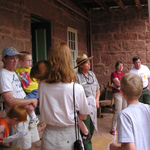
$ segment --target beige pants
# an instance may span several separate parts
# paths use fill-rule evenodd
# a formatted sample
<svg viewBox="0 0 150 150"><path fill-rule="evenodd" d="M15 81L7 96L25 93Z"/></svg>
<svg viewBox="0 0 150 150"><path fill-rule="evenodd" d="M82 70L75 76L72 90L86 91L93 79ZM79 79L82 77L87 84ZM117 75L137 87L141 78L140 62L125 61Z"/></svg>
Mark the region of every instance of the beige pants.
<svg viewBox="0 0 150 150"><path fill-rule="evenodd" d="M115 108L113 117L112 122L112 130L116 130L117 125L117 121L118 115L120 112L122 110L127 107L127 103L126 102L123 98L122 94L120 93L115 93L113 94L114 98Z"/></svg>

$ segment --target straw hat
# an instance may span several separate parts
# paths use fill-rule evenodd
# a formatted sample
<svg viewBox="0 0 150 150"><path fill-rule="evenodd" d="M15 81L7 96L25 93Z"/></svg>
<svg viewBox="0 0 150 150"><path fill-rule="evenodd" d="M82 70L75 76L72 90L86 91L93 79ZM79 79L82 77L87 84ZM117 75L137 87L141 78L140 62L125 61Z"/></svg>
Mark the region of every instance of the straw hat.
<svg viewBox="0 0 150 150"><path fill-rule="evenodd" d="M76 60L77 66L73 67L76 68L80 66L80 65L84 63L84 62L93 58L93 56L89 57L88 58L86 54L81 55L83 56L78 56Z"/></svg>

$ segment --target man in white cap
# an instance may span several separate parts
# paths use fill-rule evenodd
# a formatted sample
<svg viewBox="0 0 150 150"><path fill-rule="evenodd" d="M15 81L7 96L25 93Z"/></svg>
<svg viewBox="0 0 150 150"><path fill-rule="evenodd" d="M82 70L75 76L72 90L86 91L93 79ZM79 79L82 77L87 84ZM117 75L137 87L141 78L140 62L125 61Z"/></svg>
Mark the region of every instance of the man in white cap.
<svg viewBox="0 0 150 150"><path fill-rule="evenodd" d="M1 100L3 100L6 104L6 112L13 106L18 105L16 104L20 104L23 106L27 106L25 105L32 104L35 108L37 105L37 99L24 99L26 95L23 89L22 88L21 83L17 75L14 71L14 70L17 66L18 60L18 54L20 54L15 48L11 47L8 47L4 49L2 53L2 60L4 64L4 66L1 70L0 68L0 88ZM25 150L29 150L33 144L31 143L39 140L39 136L37 128L34 128L30 130L28 128L29 123L28 121L26 122L22 122L15 126L11 128L12 135L22 130L28 130L28 134L21 138L13 142L12 143L13 146L18 146ZM26 118L29 119L29 116Z"/></svg>

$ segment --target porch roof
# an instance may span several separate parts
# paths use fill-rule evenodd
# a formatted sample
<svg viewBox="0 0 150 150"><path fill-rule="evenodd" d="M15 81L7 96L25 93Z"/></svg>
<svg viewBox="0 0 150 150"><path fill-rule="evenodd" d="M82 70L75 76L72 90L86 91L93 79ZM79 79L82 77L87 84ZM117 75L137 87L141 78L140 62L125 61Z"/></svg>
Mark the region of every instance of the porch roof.
<svg viewBox="0 0 150 150"><path fill-rule="evenodd" d="M141 7L146 5L147 7L148 3L148 0L73 0L74 2L75 3L81 8L86 11L90 9L94 10L97 9L95 10L99 9L102 10L106 10L110 11L108 10L115 8L119 8L123 10L124 11L125 11L127 7L136 7L137 9L141 9Z"/></svg>

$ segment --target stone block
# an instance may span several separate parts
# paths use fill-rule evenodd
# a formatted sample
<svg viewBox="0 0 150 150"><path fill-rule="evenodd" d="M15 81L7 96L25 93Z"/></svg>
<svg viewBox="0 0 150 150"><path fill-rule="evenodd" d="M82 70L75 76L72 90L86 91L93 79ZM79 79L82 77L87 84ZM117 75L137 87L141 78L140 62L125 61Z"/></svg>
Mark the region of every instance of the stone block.
<svg viewBox="0 0 150 150"><path fill-rule="evenodd" d="M124 22L123 24L119 24L121 25L121 32L126 33L131 31L134 32L138 32L136 31L141 32L145 32L146 30L145 22L143 21L132 21L128 22Z"/></svg>
<svg viewBox="0 0 150 150"><path fill-rule="evenodd" d="M94 34L92 38L94 42L101 42L112 41L113 39L113 35L111 34L96 34L95 36Z"/></svg>
<svg viewBox="0 0 150 150"><path fill-rule="evenodd" d="M138 33L138 36L140 40L143 40L150 39L150 32L145 32L147 33L143 32L145 33Z"/></svg>
<svg viewBox="0 0 150 150"><path fill-rule="evenodd" d="M144 41L141 41L137 40L139 41L135 40L130 40L126 41L123 41L122 44L123 51L145 51L146 49L146 45Z"/></svg>
<svg viewBox="0 0 150 150"><path fill-rule="evenodd" d="M121 41L110 41L112 42L108 42L105 47L105 51L112 51L110 52L122 51L122 45Z"/></svg>
<svg viewBox="0 0 150 150"><path fill-rule="evenodd" d="M27 51L31 52L32 50L31 51L32 47L31 41L25 40L24 43L24 49Z"/></svg>
<svg viewBox="0 0 150 150"><path fill-rule="evenodd" d="M62 39L63 36L64 39L68 39L67 38L66 30L62 29L55 29L54 33L55 31L55 37L59 38L57 39Z"/></svg>
<svg viewBox="0 0 150 150"><path fill-rule="evenodd" d="M150 51L150 43L146 43L146 50L149 51Z"/></svg>
<svg viewBox="0 0 150 150"><path fill-rule="evenodd" d="M93 45L93 54L94 52L97 56L97 53L99 53L104 50L104 44L101 42L96 42L98 43L93 43L92 47Z"/></svg>
<svg viewBox="0 0 150 150"><path fill-rule="evenodd" d="M146 62L149 63L150 63L150 50L146 52Z"/></svg>
<svg viewBox="0 0 150 150"><path fill-rule="evenodd" d="M22 15L21 15L17 13L12 12L10 11L0 10L0 21L1 19L0 23L1 21L0 25L3 26L8 27L12 29L17 29L17 30L21 29L22 22L21 24L22 20Z"/></svg>
<svg viewBox="0 0 150 150"><path fill-rule="evenodd" d="M110 75L96 75L97 78L99 83L101 84L104 83L108 83L108 82L110 79Z"/></svg>
<svg viewBox="0 0 150 150"><path fill-rule="evenodd" d="M9 29L6 28L1 26L0 29L0 34L10 34L11 33Z"/></svg>
<svg viewBox="0 0 150 150"><path fill-rule="evenodd" d="M142 63L145 63L146 61L146 51L142 52L144 51L131 51L133 52L128 52L126 55L126 57L127 63L132 64L133 62L132 63L132 58L135 56L139 56L141 59Z"/></svg>
<svg viewBox="0 0 150 150"><path fill-rule="evenodd" d="M126 62L126 53L124 52L117 53L113 52L102 52L101 61L101 63L105 64L107 67L110 66L112 65L110 64L115 64L117 60L118 61Z"/></svg>
<svg viewBox="0 0 150 150"><path fill-rule="evenodd" d="M115 40L137 40L138 36L137 37L137 33L123 33L125 34L121 33L115 33L114 35L113 33L114 39Z"/></svg>
<svg viewBox="0 0 150 150"><path fill-rule="evenodd" d="M22 26L23 31L25 31L29 33L30 33L31 27L31 21L26 19L24 20L23 21L23 28Z"/></svg>
<svg viewBox="0 0 150 150"><path fill-rule="evenodd" d="M119 23L111 23L111 25L109 24L104 24L102 27L102 33L108 33L115 32L119 32L120 31L120 27Z"/></svg>

